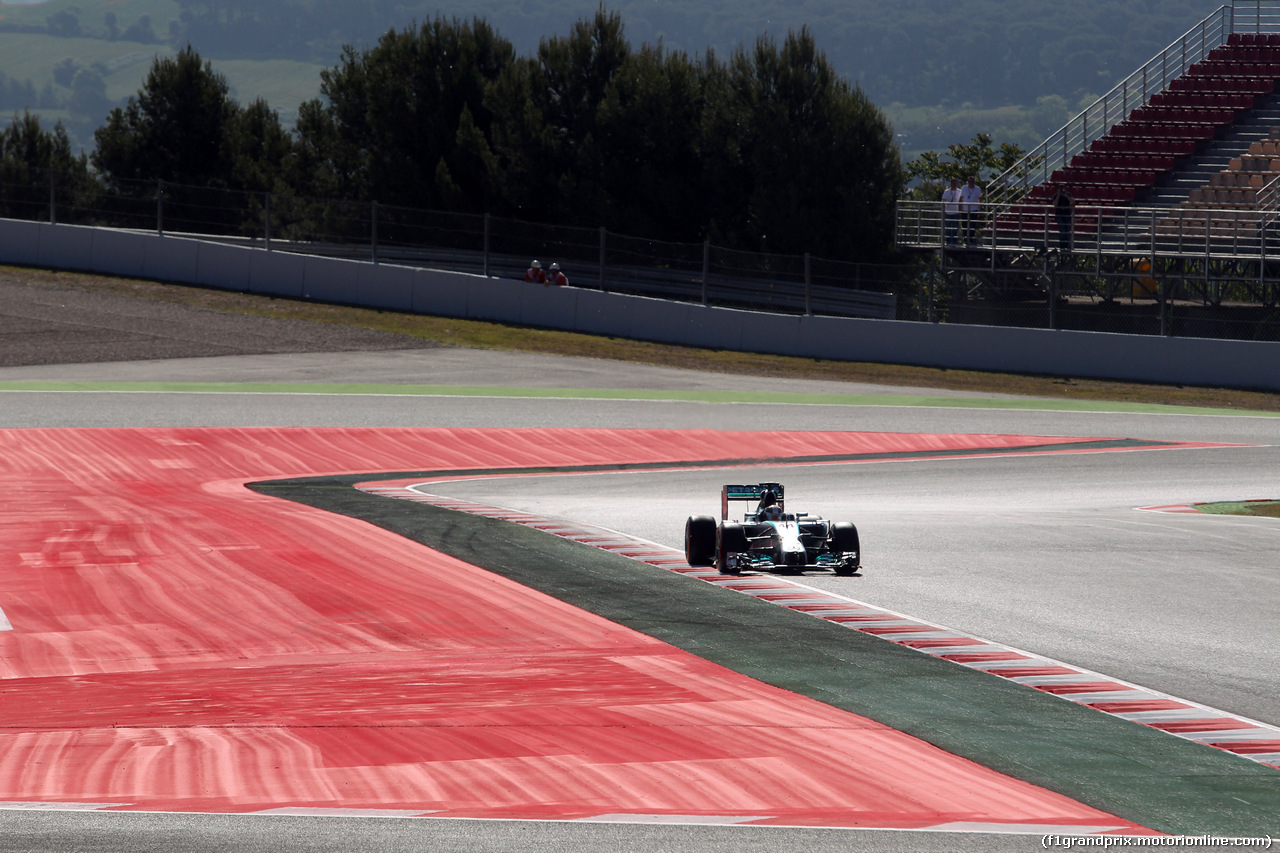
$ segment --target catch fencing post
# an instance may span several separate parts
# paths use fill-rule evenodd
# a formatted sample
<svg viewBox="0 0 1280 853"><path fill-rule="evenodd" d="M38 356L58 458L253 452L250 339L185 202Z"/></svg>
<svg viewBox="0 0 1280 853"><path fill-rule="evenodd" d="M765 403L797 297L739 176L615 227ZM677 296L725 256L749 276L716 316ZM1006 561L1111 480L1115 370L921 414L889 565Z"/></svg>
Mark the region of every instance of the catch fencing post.
<svg viewBox="0 0 1280 853"><path fill-rule="evenodd" d="M1057 307L1059 288L1059 277L1060 263L1056 262L1051 264L1046 254L1046 268L1051 268L1052 272L1049 281L1049 301L1048 324L1050 330L1057 330L1058 326L1057 317Z"/></svg>
<svg viewBox="0 0 1280 853"><path fill-rule="evenodd" d="M56 210L56 170L50 168L50 196L49 194L50 217L49 221L51 225L57 225Z"/></svg>
<svg viewBox="0 0 1280 853"><path fill-rule="evenodd" d="M264 194L264 244L267 251L271 251L271 193L268 192Z"/></svg>
<svg viewBox="0 0 1280 853"><path fill-rule="evenodd" d="M485 277L490 277L490 214L485 212L483 222L483 273Z"/></svg>
<svg viewBox="0 0 1280 853"><path fill-rule="evenodd" d="M606 292L606 228L602 226L599 229L599 288L602 292Z"/></svg>
<svg viewBox="0 0 1280 853"><path fill-rule="evenodd" d="M927 292L926 296L927 304L927 310L926 314L928 322L935 322L934 297L934 283L935 279L934 270L930 268L926 277ZM939 269L945 268L945 248L939 248Z"/></svg>
<svg viewBox="0 0 1280 853"><path fill-rule="evenodd" d="M1158 282L1157 289L1159 296L1159 308L1160 336L1167 337L1170 335L1170 321L1168 315L1168 283L1165 277L1162 276L1157 279Z"/></svg>
<svg viewBox="0 0 1280 853"><path fill-rule="evenodd" d="M164 192L163 187L164 183L163 180L157 180L157 232L159 236L163 236L164 232L163 223L163 202Z"/></svg>
<svg viewBox="0 0 1280 853"><path fill-rule="evenodd" d="M709 271L710 249L709 241L704 240L703 245L702 273L701 284L701 291L702 303L704 306L708 305L708 281Z"/></svg>
<svg viewBox="0 0 1280 853"><path fill-rule="evenodd" d="M371 257L374 264L378 264L378 236L377 232L378 218L378 203L376 200L372 202L371 215Z"/></svg>
<svg viewBox="0 0 1280 853"><path fill-rule="evenodd" d="M807 251L804 255L804 293L805 315L812 316L811 299L811 255Z"/></svg>
<svg viewBox="0 0 1280 853"><path fill-rule="evenodd" d="M1264 218L1260 234L1259 280L1259 291L1261 303L1266 304L1266 293L1267 289L1265 272L1267 259L1267 233L1270 227Z"/></svg>

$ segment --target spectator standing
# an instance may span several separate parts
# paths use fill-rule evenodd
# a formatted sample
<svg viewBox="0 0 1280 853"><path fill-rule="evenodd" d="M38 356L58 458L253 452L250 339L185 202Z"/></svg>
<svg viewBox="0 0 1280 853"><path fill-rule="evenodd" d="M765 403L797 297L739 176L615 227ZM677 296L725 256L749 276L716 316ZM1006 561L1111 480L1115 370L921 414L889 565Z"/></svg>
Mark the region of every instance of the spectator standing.
<svg viewBox="0 0 1280 853"><path fill-rule="evenodd" d="M945 242L949 245L954 245L957 241L957 237L961 208L961 192L958 179L953 178L948 189L944 190L942 194Z"/></svg>
<svg viewBox="0 0 1280 853"><path fill-rule="evenodd" d="M1058 247L1060 251L1070 251L1073 247L1073 209L1074 199L1064 186L1059 186L1053 200L1053 211L1058 230Z"/></svg>
<svg viewBox="0 0 1280 853"><path fill-rule="evenodd" d="M960 196L963 220L964 242L970 244L976 242L977 230L974 226L974 221L980 209L983 194L981 186L976 185L976 176L969 176L965 185L960 190Z"/></svg>
<svg viewBox="0 0 1280 853"><path fill-rule="evenodd" d="M524 277L524 282L535 283L547 283L547 277L546 273L542 268L541 262L535 259L532 262Z"/></svg>
<svg viewBox="0 0 1280 853"><path fill-rule="evenodd" d="M552 285L561 286L568 286L568 280L566 275L562 272L558 263L554 262L550 265L550 270L545 282L548 286Z"/></svg>

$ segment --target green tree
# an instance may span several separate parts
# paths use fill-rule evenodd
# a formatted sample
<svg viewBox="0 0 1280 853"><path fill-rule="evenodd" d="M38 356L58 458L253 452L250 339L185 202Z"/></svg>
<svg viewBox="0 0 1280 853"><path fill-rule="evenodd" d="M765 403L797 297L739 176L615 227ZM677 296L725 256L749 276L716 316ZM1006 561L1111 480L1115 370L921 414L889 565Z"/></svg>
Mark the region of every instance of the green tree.
<svg viewBox="0 0 1280 853"><path fill-rule="evenodd" d="M699 126L699 155L705 190L702 208L704 238L728 245L755 245L754 241L745 240L744 236L751 232L749 201L754 183L754 169L748 158L748 143L752 122L748 101L736 92L734 77L726 65L717 61L710 51L698 68L702 92L702 108Z"/></svg>
<svg viewBox="0 0 1280 853"><path fill-rule="evenodd" d="M1005 172L1021 159L1025 153L1018 145L1003 142L998 148L993 147L991 134L979 133L968 143L951 144L945 156L929 150L906 165L908 181L916 182L909 193L910 198L921 200L939 200L942 190L954 179L964 182L969 176L975 176L983 187L991 179Z"/></svg>
<svg viewBox="0 0 1280 853"><path fill-rule="evenodd" d="M903 178L891 126L860 90L837 76L807 30L789 34L780 49L773 41L762 37L750 53L740 49L731 60L732 85L751 123L742 144L744 160L751 166L752 186L748 201L748 243L757 239L762 250L791 253L810 252L869 260L883 253L892 245L894 203Z"/></svg>
<svg viewBox="0 0 1280 853"><path fill-rule="evenodd" d="M1071 112L1065 99L1059 95L1050 95L1037 98L1035 107L1031 111L1031 118L1034 124L1034 128L1038 136L1045 137L1056 131L1068 122L1071 117Z"/></svg>
<svg viewBox="0 0 1280 853"><path fill-rule="evenodd" d="M711 188L704 182L701 123L705 102L701 69L683 53L667 53L660 47L645 46L630 55L608 85L597 110L595 134L601 148L600 183L603 195L594 212L598 222L620 231L671 240L688 240L706 234L706 200Z"/></svg>
<svg viewBox="0 0 1280 853"><path fill-rule="evenodd" d="M292 159L292 141L275 112L261 99L242 109L229 96L226 80L188 46L172 59L157 58L138 96L131 97L123 108L113 108L106 123L94 133L98 145L91 158L120 209L133 209L147 217L157 209L151 199L164 181L164 216L170 226L260 234L257 193L283 188L276 179L285 174Z"/></svg>
<svg viewBox="0 0 1280 853"><path fill-rule="evenodd" d="M150 16L144 14L120 34L120 40L144 43L155 43L159 41L153 30Z"/></svg>
<svg viewBox="0 0 1280 853"><path fill-rule="evenodd" d="M271 109L265 100L257 99L246 107L235 109L226 127L220 156L227 165L229 186L251 192L290 192L285 179L285 168L294 155L293 137L281 123L277 112Z"/></svg>
<svg viewBox="0 0 1280 853"><path fill-rule="evenodd" d="M860 89L836 75L808 32L792 33L780 47L767 39L721 64L710 51L700 61L653 45L631 50L619 15L600 8L561 37L544 38L533 56L516 58L510 46L479 19L467 25L439 20L402 32L387 33L372 50L345 48L340 65L321 74L323 98L301 105L289 178L299 195L498 213L551 223L598 226L674 241L713 239L743 248L872 259L890 250L893 206L903 178L892 129Z"/></svg>
<svg viewBox="0 0 1280 853"><path fill-rule="evenodd" d="M492 85L486 103L496 117L491 139L503 171L504 196L507 210L529 218L587 225L609 224L600 218L607 206L603 185L604 157L600 142L599 112L615 76L620 73L630 53L619 15L600 8L592 18L575 21L569 36L542 39L535 57L512 63Z"/></svg>
<svg viewBox="0 0 1280 853"><path fill-rule="evenodd" d="M337 191L341 196L414 207L437 207L443 204L442 190L452 200L465 199L464 207L482 204L491 182L485 169L475 168L487 159L479 140L487 135L492 118L484 97L487 86L515 59L511 45L480 19L467 23L439 18L406 31L386 33L373 49L361 51L345 47L339 66L322 72L321 91L328 104L315 100L301 106L297 126L301 166L310 170L310 176L301 175L309 189Z"/></svg>
<svg viewBox="0 0 1280 853"><path fill-rule="evenodd" d="M78 10L71 9L64 9L46 18L47 32L51 35L61 37L78 37L82 35L78 14Z"/></svg>
<svg viewBox="0 0 1280 853"><path fill-rule="evenodd" d="M72 211L95 208L100 189L90 172L86 155L74 153L67 133L60 122L51 130L43 129L38 117L25 112L0 133L0 182L6 189L0 196L0 215L15 218L34 218L47 216L51 185L57 188L58 203L67 207L60 217L64 222Z"/></svg>
<svg viewBox="0 0 1280 853"><path fill-rule="evenodd" d="M0 109L7 110L27 109L37 105L37 99L36 90L33 82L29 80L22 81L10 78L0 71Z"/></svg>
<svg viewBox="0 0 1280 853"><path fill-rule="evenodd" d="M55 82L59 85L67 88L71 87L75 74L81 67L75 59L70 57L65 57L54 65L52 73Z"/></svg>
<svg viewBox="0 0 1280 853"><path fill-rule="evenodd" d="M229 96L227 80L215 71L189 45L172 58L156 58L138 95L130 97L124 107L112 109L105 124L94 133L97 146L91 161L110 183L162 180L177 183L203 185L215 182L227 184L230 165L220 156L224 138L237 108Z"/></svg>
<svg viewBox="0 0 1280 853"><path fill-rule="evenodd" d="M70 87L72 91L67 107L73 114L92 120L95 124L110 108L111 102L107 95L106 85L101 74L94 68L81 68L75 74Z"/></svg>
<svg viewBox="0 0 1280 853"><path fill-rule="evenodd" d="M460 117L453 151L439 161L437 166L436 191L445 208L479 213L491 210L497 195L499 171L497 161L484 134L476 124L469 108L465 105Z"/></svg>

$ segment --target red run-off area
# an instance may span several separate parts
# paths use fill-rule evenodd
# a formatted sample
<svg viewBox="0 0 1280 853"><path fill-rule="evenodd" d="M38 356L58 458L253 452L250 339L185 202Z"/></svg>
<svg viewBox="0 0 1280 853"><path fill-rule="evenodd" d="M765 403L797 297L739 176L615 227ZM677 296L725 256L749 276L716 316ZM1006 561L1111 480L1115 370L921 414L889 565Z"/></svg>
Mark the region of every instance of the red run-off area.
<svg viewBox="0 0 1280 853"><path fill-rule="evenodd" d="M1033 437L629 430L233 429L0 430L0 805L167 811L433 815L455 817L684 821L915 828L999 828L1081 832L1144 832L1131 823L961 759L881 724L760 683L371 525L249 491L243 483L290 476L457 468L579 465L1020 447L1064 440Z"/></svg>

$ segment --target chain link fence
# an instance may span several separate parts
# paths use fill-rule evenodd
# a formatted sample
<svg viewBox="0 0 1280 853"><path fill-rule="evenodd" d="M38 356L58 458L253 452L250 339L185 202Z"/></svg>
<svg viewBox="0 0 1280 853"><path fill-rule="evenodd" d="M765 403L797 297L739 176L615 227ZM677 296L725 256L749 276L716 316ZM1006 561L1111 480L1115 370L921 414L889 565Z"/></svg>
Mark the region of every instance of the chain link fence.
<svg viewBox="0 0 1280 853"><path fill-rule="evenodd" d="M1201 300L1193 290L1170 285L1164 294L1148 292L1136 277L1131 287L1119 292L1115 285L1071 286L1064 280L1062 293L1051 303L1046 297L1022 299L1003 297L939 300L934 306L934 320L947 323L1103 332L1139 335L1266 341L1280 341L1280 310L1274 306L1226 302L1216 305Z"/></svg>
<svg viewBox="0 0 1280 853"><path fill-rule="evenodd" d="M941 322L1190 337L1269 341L1280 340L1280 227L1271 219L1241 211L1127 207L1092 209L1068 225L1056 220L1051 207L1028 207L1014 217L991 205L975 214L972 239L955 239L939 202L901 202L898 209L897 240L900 246L916 249L924 264L914 296L903 294L899 304L899 318Z"/></svg>
<svg viewBox="0 0 1280 853"><path fill-rule="evenodd" d="M908 267L862 264L820 258L738 251L705 243L673 243L613 233L605 229L550 225L488 215L444 212L369 203L239 191L155 181L72 182L67 174L35 169L0 177L0 217L137 230L243 244L267 249L426 267L498 277L521 278L533 259L560 264L573 286L666 299L769 312L896 319L898 293L913 291Z"/></svg>
<svg viewBox="0 0 1280 853"><path fill-rule="evenodd" d="M922 242L935 245L898 264L860 264L810 256L750 252L704 243L666 242L590 228L550 225L501 217L201 187L153 181L73 182L68 175L35 169L0 176L0 216L15 219L129 229L237 243L269 249L442 269L505 278L521 278L532 259L560 263L574 287L767 312L1265 341L1280 340L1280 258L1199 255L1152 255L1150 241L1142 252L1070 251L1055 251L1056 241L1044 238L1000 246L946 247L936 210Z"/></svg>

